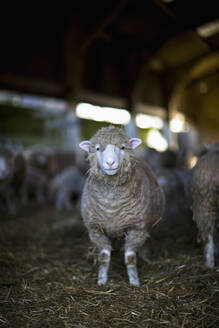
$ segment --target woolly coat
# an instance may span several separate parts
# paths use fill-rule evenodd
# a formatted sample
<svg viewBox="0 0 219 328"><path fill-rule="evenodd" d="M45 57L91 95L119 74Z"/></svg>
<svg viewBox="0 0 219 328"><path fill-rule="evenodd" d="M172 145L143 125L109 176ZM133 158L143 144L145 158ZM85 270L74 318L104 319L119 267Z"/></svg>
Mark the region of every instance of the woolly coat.
<svg viewBox="0 0 219 328"><path fill-rule="evenodd" d="M193 218L197 225L200 233L204 241L209 234L213 235L215 230L215 226L219 223L219 144L215 145L215 146L199 159L192 172L191 188L193 203Z"/></svg>
<svg viewBox="0 0 219 328"><path fill-rule="evenodd" d="M84 222L88 230L91 241L100 249L106 248L110 250L111 248L110 238L120 238L125 237L125 249L131 249L135 251L142 246L149 235L149 231L154 224L160 220L163 212L163 195L159 186L149 167L145 164L140 162L135 158L128 138L121 129L113 127L109 127L100 129L91 140L90 152L88 157L91 165L88 177L83 190L81 205L81 211ZM118 146L125 145L125 155L121 166L118 172L113 176L107 176L100 169L95 152L95 144L99 144L102 151L108 143Z"/></svg>

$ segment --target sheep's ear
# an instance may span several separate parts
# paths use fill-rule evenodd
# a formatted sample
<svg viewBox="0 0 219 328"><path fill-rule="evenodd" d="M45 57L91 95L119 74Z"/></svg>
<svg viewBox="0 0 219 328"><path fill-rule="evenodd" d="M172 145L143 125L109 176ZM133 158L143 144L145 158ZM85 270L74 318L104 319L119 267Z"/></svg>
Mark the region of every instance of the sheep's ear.
<svg viewBox="0 0 219 328"><path fill-rule="evenodd" d="M90 141L85 140L87 141L82 141L79 145L80 148L87 152L89 152L90 148L90 143L91 145Z"/></svg>
<svg viewBox="0 0 219 328"><path fill-rule="evenodd" d="M138 147L142 142L142 140L138 138L131 138L129 141L131 145L132 149L134 149Z"/></svg>

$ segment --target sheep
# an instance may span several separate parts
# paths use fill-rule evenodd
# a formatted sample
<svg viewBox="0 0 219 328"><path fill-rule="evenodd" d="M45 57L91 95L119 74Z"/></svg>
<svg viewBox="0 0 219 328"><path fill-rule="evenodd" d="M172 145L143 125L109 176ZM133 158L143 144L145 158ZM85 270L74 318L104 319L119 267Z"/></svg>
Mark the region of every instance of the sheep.
<svg viewBox="0 0 219 328"><path fill-rule="evenodd" d="M11 180L13 175L14 164L14 160L13 153L10 149L1 146L0 149L0 190L3 190L4 186L5 188Z"/></svg>
<svg viewBox="0 0 219 328"><path fill-rule="evenodd" d="M25 150L24 154L27 161L28 165L33 167L43 172L49 178L53 177L56 174L57 170L57 166L53 149L47 146L39 145L33 145Z"/></svg>
<svg viewBox="0 0 219 328"><path fill-rule="evenodd" d="M1 204L3 208L4 203L6 203L6 207L12 215L15 211L14 206L13 207L13 203L11 200L11 195L10 184L12 180L13 176L14 166L14 159L13 152L9 149L1 145L0 150L0 186Z"/></svg>
<svg viewBox="0 0 219 328"><path fill-rule="evenodd" d="M41 170L37 168L30 165L27 165L26 181L27 195L27 196L31 198L33 197L39 204L43 204L46 202L48 194L48 190L49 180L46 174Z"/></svg>
<svg viewBox="0 0 219 328"><path fill-rule="evenodd" d="M154 173L161 168L171 168L176 167L177 161L177 152L172 150L168 149L162 152L160 152L152 148L148 147L147 146L144 153L144 157L147 162L147 163Z"/></svg>
<svg viewBox="0 0 219 328"><path fill-rule="evenodd" d="M136 263L137 258L136 253L145 243L149 235L150 230L161 218L163 211L163 194L151 170L134 156L133 150L140 145L142 141L137 138L128 138L121 128L113 126L108 126L98 130L90 140L82 141L79 145L84 151L88 152L88 157L90 164L89 172L83 190L81 202L81 213L83 221L88 231L89 237L91 241L97 248L99 252L98 258L99 264L98 281L98 285L105 285L107 282L112 248L111 239L124 237L124 258L127 270L130 285L136 286L140 285Z"/></svg>
<svg viewBox="0 0 219 328"><path fill-rule="evenodd" d="M22 151L16 151L15 149L14 154L14 170L13 177L11 182L11 186L14 192L16 198L22 206L27 204L27 187L26 183L27 169L27 163L24 157L24 155Z"/></svg>
<svg viewBox="0 0 219 328"><path fill-rule="evenodd" d="M193 219L197 225L201 239L205 246L204 251L205 263L206 267L211 268L215 267L215 260L214 253L217 253L216 245L218 244L218 232L217 230L219 226L219 171L218 167L219 159L219 143L214 143L206 153L199 158L192 170L191 187L192 199Z"/></svg>
<svg viewBox="0 0 219 328"><path fill-rule="evenodd" d="M73 196L77 196L79 198L81 194L84 182L84 177L76 166L70 166L55 176L51 181L49 185L49 196L50 200L55 202L55 205L58 210L66 209L67 210L71 210L72 208L72 198Z"/></svg>
<svg viewBox="0 0 219 328"><path fill-rule="evenodd" d="M165 208L163 216L163 223L167 226L171 226L171 229L176 228L187 228L191 229L192 223L191 194L189 188L191 176L191 171L186 169L172 168L161 168L156 171L155 175L160 186L163 190L165 197Z"/></svg>
<svg viewBox="0 0 219 328"><path fill-rule="evenodd" d="M24 204L26 199L25 186L26 167L26 163L24 158L21 152L16 151L7 147L1 146L0 149L0 187L1 203L1 207L4 208L12 215L16 214L18 207L18 202Z"/></svg>
<svg viewBox="0 0 219 328"><path fill-rule="evenodd" d="M76 153L72 150L66 149L55 149L54 152L54 158L56 162L57 172L60 173L64 170L70 166L76 166L84 176L85 172L86 173L89 167L87 161L84 160L84 154L77 152Z"/></svg>
<svg viewBox="0 0 219 328"><path fill-rule="evenodd" d="M53 149L47 146L33 145L25 150L24 154L27 162L27 189L28 195L33 195L36 199L38 203L43 203L47 200L48 192L48 187L49 181L53 178L57 171L57 167Z"/></svg>
<svg viewBox="0 0 219 328"><path fill-rule="evenodd" d="M58 173L62 172L66 168L75 164L75 155L74 151L66 149L61 149L57 148L55 149L54 150L54 158L56 162L57 172Z"/></svg>

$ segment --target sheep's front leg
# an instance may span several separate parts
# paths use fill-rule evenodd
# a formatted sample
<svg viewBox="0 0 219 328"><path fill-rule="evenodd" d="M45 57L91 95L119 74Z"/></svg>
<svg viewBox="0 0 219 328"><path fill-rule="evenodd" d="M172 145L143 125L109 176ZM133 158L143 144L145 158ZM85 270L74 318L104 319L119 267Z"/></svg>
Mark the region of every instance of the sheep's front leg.
<svg viewBox="0 0 219 328"><path fill-rule="evenodd" d="M214 253L214 242L213 237L210 233L208 236L207 242L205 246L205 265L210 268L213 268L215 264Z"/></svg>
<svg viewBox="0 0 219 328"><path fill-rule="evenodd" d="M130 285L137 286L141 285L140 284L140 280L139 282L137 267L136 262L136 252L133 251L128 249L128 250L125 251L125 262L127 269L127 271L129 279Z"/></svg>
<svg viewBox="0 0 219 328"><path fill-rule="evenodd" d="M95 228L90 228L89 231L89 235L90 239L97 247L100 250L98 259L99 263L98 281L98 285L104 285L107 283L108 279L108 272L110 264L111 254L111 244L109 239L99 227Z"/></svg>
<svg viewBox="0 0 219 328"><path fill-rule="evenodd" d="M104 249L100 251L99 256L99 264L98 281L98 285L104 285L107 283L108 277L108 272L110 264L110 261L111 253L108 249Z"/></svg>
<svg viewBox="0 0 219 328"><path fill-rule="evenodd" d="M138 277L137 264L136 252L144 243L147 237L147 234L142 230L131 230L127 233L126 237L125 246L125 262L129 279L130 285L137 286L141 285Z"/></svg>

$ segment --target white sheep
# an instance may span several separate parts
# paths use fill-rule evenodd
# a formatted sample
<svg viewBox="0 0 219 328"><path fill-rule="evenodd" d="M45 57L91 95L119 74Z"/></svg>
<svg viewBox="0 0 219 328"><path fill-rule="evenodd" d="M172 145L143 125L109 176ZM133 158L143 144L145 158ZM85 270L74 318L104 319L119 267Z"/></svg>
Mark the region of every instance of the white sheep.
<svg viewBox="0 0 219 328"><path fill-rule="evenodd" d="M111 238L124 238L124 248L125 252L124 257L130 284L136 286L140 286L136 264L136 253L144 244L149 235L150 228L160 220L163 212L163 196L160 188L156 180L148 166L143 163L138 161L134 156L133 150L141 144L141 140L137 138L128 139L122 129L112 126L99 129L96 133L89 141L82 141L79 146L88 153L90 165L89 175L84 186L81 203L81 214L86 227L87 227L90 239L97 247L99 251L99 262L98 285L103 285L107 283L112 248L111 243Z"/></svg>

